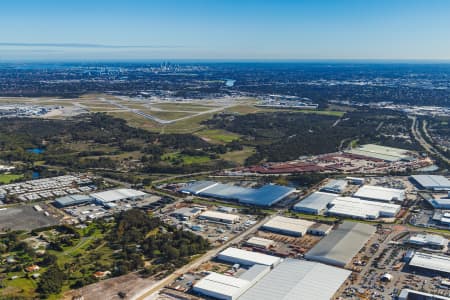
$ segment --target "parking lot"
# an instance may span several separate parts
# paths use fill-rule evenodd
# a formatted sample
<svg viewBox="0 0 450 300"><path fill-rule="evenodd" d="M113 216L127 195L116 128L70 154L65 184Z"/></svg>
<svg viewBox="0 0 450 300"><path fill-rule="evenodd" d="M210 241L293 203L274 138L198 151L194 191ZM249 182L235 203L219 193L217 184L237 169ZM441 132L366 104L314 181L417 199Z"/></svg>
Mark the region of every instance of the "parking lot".
<svg viewBox="0 0 450 300"><path fill-rule="evenodd" d="M37 228L55 225L59 223L60 217L48 212L51 211L46 204L40 204L43 210L44 211L38 211L31 205L24 205L12 207L5 207L0 209L0 232L4 232L8 230L32 230Z"/></svg>
<svg viewBox="0 0 450 300"><path fill-rule="evenodd" d="M351 267L354 271L350 277L342 287L339 296L343 299L392 299L398 294L401 289L406 288L423 291L434 294L450 296L450 290L441 284L443 278L434 272L421 272L408 266L404 258L406 253L411 247L403 243L409 236L408 231L396 230L392 230L388 228L379 229L377 233L354 259Z"/></svg>

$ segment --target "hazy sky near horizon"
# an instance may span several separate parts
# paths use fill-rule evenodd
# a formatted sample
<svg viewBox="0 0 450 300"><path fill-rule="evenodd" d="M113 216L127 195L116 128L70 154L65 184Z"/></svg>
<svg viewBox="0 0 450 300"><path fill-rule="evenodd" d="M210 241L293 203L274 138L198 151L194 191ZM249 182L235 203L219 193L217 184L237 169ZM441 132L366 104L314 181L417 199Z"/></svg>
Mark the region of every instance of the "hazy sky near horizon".
<svg viewBox="0 0 450 300"><path fill-rule="evenodd" d="M0 5L0 61L15 60L128 60L152 59L271 60L336 59L450 59L450 1L443 0L264 0L65 0L1 0Z"/></svg>

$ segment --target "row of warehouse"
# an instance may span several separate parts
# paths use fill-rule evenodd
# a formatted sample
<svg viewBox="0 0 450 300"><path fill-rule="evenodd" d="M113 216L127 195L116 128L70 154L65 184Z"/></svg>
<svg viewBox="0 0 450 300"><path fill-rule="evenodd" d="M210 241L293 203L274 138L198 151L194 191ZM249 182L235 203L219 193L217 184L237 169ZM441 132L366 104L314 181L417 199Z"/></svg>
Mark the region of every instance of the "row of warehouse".
<svg viewBox="0 0 450 300"><path fill-rule="evenodd" d="M210 181L196 181L188 184L181 188L180 192L187 194L224 200L232 201L236 201L243 204L269 207L274 205L297 191L293 188L271 184L256 188L250 188ZM352 196L364 200L384 202L401 202L405 200L405 190L371 185L364 185L364 178L349 177L345 179L331 180L319 190L322 194L313 195L314 200L306 198L303 202L310 204L305 206L305 213L309 209L315 210L316 202L318 209L310 213L320 214L317 210L324 209L330 202L333 196L326 194L342 194L349 183L358 185L362 185ZM409 179L420 188L437 191L450 191L450 181L443 176L431 175L413 175Z"/></svg>
<svg viewBox="0 0 450 300"><path fill-rule="evenodd" d="M331 299L352 272L343 268L351 262L353 258L368 241L375 232L375 228L371 225L349 222L345 222L336 229L332 231L305 255L306 260L290 259L283 259L279 257L232 247L226 249L218 254L216 260L238 266L244 266L247 270L236 277L212 272L194 284L193 291L202 295L218 299L230 300L235 299L243 300L258 299ZM306 221L286 218L277 216L263 225L262 229L272 231L298 235L305 232L314 223ZM256 237L252 237L247 244L269 247L273 241Z"/></svg>
<svg viewBox="0 0 450 300"><path fill-rule="evenodd" d="M114 189L106 191L95 193L88 195L79 194L75 195L70 195L63 197L55 199L55 205L59 207L66 207L85 204L92 203L96 203L103 206L108 207L113 207L115 202L123 200L136 200L148 196L148 194L144 192L132 189L121 188L119 189Z"/></svg>
<svg viewBox="0 0 450 300"><path fill-rule="evenodd" d="M377 219L381 217L389 218L394 217L399 213L401 206L397 204L375 201L364 200L356 197L341 197L335 194L320 192L314 192L298 203L294 205L293 210L298 212L321 215L322 214L326 214L334 216L347 217L362 219Z"/></svg>

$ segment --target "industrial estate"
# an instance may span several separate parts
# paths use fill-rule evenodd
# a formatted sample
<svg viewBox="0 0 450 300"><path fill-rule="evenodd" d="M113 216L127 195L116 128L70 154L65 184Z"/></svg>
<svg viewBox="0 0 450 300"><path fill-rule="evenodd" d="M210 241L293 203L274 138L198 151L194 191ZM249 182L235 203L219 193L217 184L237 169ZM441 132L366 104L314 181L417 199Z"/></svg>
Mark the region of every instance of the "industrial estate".
<svg viewBox="0 0 450 300"><path fill-rule="evenodd" d="M409 65L400 71L385 65L344 66L339 64L170 64L110 64L98 65L0 65L0 299L129 300L198 300L202 299L233 300L357 300L425 300L450 299L450 148L449 113L446 107L450 85L446 71L431 72L429 67Z"/></svg>
<svg viewBox="0 0 450 300"><path fill-rule="evenodd" d="M44 262L47 256L68 255L77 248L89 253L102 245L98 229L128 212L139 210L159 219L170 228L187 232L207 241L209 246L170 274L153 271L147 279L138 279L138 288L130 287L130 279L120 279L124 276L104 263L93 267L90 284L80 287L75 284L62 295L66 299L93 299L102 293L112 298L145 299L150 296L165 299L350 299L449 299L450 257L448 253L450 226L450 180L444 175L424 173L421 169L434 163L433 159L414 151L370 144L335 153L306 157L298 161L224 170L180 179L170 178L152 186L134 186L90 172L68 174L0 185L0 229L4 235L3 242L14 232L22 232L22 242L39 253L25 259L23 250L12 248L3 257L4 286L13 291L15 282L39 282L49 268ZM310 186L297 186L273 180L260 182L268 174L309 174L313 170L325 175ZM71 242L56 251L54 239L67 239L67 228L81 233L92 227L92 237L88 234L73 246ZM86 242L96 235L99 242L91 246ZM104 252L98 258L107 261L112 254ZM401 174L407 167L411 174ZM117 286L109 289L109 281Z"/></svg>

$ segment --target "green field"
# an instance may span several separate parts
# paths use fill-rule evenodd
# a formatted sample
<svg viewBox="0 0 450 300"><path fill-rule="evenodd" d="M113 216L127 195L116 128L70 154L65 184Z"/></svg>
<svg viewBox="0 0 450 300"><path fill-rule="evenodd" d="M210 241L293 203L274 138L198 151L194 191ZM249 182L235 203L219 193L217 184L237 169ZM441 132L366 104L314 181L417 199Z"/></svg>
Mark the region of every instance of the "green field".
<svg viewBox="0 0 450 300"><path fill-rule="evenodd" d="M169 153L165 154L161 157L163 161L164 160L173 161L177 160L181 160L183 164L187 165L194 164L200 164L209 162L211 159L207 156L196 156L184 155L177 152L172 152L174 153Z"/></svg>
<svg viewBox="0 0 450 300"><path fill-rule="evenodd" d="M0 183L3 184L8 184L13 181L19 179L20 179L24 176L21 174L0 174Z"/></svg>
<svg viewBox="0 0 450 300"><path fill-rule="evenodd" d="M198 132L196 134L201 137L208 141L212 142L221 143L228 143L239 139L240 136L237 134L229 132L224 130L218 129L206 129Z"/></svg>
<svg viewBox="0 0 450 300"><path fill-rule="evenodd" d="M255 149L251 147L244 147L243 150L233 151L225 153L220 156L221 158L222 159L234 162L240 165L243 165L246 159L250 156L255 152Z"/></svg>

